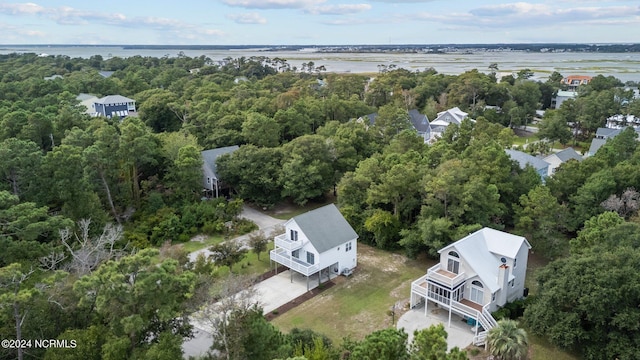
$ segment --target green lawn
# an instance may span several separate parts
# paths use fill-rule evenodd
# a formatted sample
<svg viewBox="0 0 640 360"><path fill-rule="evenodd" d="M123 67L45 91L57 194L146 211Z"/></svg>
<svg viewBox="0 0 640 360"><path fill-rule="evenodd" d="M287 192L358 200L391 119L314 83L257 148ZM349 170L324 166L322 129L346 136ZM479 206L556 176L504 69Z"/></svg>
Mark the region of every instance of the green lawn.
<svg viewBox="0 0 640 360"><path fill-rule="evenodd" d="M224 239L222 235L216 235L208 237L203 241L201 242L199 241L190 241L182 244L182 249L189 253L208 247L209 247L222 242Z"/></svg>
<svg viewBox="0 0 640 360"><path fill-rule="evenodd" d="M520 146L540 140L539 136L537 134L533 134L530 136L523 137L517 136L515 137L513 145L518 146Z"/></svg>
<svg viewBox="0 0 640 360"><path fill-rule="evenodd" d="M411 282L425 273L428 265L427 261L411 260L401 255L382 251L362 244L358 244L358 268L349 278L339 277L335 279L336 285L317 296L273 320L282 331L287 332L295 327L312 329L327 335L335 344L339 344L346 335L358 340L371 332L391 326L391 318L388 313L393 303L409 298Z"/></svg>

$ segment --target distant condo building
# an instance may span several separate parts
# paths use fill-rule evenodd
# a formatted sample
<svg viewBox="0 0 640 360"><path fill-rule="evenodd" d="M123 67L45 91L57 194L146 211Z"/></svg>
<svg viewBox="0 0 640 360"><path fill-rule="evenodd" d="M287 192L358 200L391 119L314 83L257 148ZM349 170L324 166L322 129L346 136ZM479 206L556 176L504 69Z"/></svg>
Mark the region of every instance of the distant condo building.
<svg viewBox="0 0 640 360"><path fill-rule="evenodd" d="M568 90L571 91L576 91L579 86L588 84L591 80L592 78L591 76L581 75L569 75L562 80L562 83L568 86Z"/></svg>

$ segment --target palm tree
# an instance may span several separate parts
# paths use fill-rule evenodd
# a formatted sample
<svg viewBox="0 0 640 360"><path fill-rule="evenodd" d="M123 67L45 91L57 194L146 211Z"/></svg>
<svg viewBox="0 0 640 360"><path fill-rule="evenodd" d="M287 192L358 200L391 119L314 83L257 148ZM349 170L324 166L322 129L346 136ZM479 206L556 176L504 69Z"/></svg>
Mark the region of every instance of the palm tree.
<svg viewBox="0 0 640 360"><path fill-rule="evenodd" d="M498 321L498 326L495 327L489 330L487 337L487 344L492 355L501 360L522 360L527 358L528 346L529 345L527 335L525 330L518 327L518 322L514 320L506 319Z"/></svg>

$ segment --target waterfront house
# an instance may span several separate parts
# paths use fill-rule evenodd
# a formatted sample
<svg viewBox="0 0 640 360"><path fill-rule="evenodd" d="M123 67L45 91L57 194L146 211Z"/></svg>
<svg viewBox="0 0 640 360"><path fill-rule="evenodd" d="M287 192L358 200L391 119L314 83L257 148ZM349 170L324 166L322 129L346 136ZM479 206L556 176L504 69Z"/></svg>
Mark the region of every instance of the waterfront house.
<svg viewBox="0 0 640 360"><path fill-rule="evenodd" d="M235 145L231 146L205 150L201 152L203 163L202 167L203 173L203 187L205 190L205 197L219 197L220 193L223 188L223 183L219 177L217 171L217 160L222 155L231 153L239 149L239 146Z"/></svg>
<svg viewBox="0 0 640 360"><path fill-rule="evenodd" d="M410 304L412 308L424 303L426 315L430 306L445 309L449 314L449 327L452 314L464 317L474 325L475 337L473 343L477 345L484 344L487 331L497 324L491 313L508 303L526 296L528 291L524 288L529 251L531 247L525 238L489 228L483 228L439 250L440 259L437 264L427 270L425 275L412 282Z"/></svg>
<svg viewBox="0 0 640 360"><path fill-rule="evenodd" d="M275 262L307 277L307 289L309 289L309 278L317 274L319 284L323 278L330 279L341 274L350 275L357 265L357 234L342 215L334 204L330 204L294 217L284 224L285 232L275 237L274 242L274 249L270 251L270 259Z"/></svg>

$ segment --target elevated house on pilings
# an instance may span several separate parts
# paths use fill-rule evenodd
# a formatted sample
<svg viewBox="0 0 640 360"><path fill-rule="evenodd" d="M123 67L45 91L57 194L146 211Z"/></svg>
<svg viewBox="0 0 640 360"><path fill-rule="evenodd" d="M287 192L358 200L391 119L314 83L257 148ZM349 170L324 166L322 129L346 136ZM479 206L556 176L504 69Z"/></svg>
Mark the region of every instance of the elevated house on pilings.
<svg viewBox="0 0 640 360"><path fill-rule="evenodd" d="M290 269L292 277L294 271L307 277L307 290L309 290L309 280L317 277L318 285L325 279L330 279L341 274L348 275L354 270L357 264L357 234L342 215L334 204L330 204L297 216L285 222L285 233L276 236L274 240L274 249L270 251L270 260L275 263L277 268L278 264L283 265Z"/></svg>
<svg viewBox="0 0 640 360"><path fill-rule="evenodd" d="M528 295L528 289L524 288L528 257L531 246L525 238L489 228L484 228L467 236L462 239L439 250L440 258L439 263L428 269L426 274L412 283L410 303L412 308L424 304L425 316L431 306L445 309L449 314L448 322L450 327L452 314L463 317L474 326L475 335L473 341L476 346L486 344L487 331L496 326L497 322L491 314L508 303Z"/></svg>

